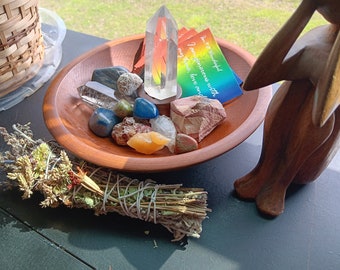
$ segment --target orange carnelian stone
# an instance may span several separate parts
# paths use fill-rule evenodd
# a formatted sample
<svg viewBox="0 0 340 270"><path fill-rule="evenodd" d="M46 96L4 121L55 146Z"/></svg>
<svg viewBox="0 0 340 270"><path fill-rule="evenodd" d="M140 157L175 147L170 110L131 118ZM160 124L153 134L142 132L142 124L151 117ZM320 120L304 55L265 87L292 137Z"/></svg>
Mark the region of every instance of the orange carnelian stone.
<svg viewBox="0 0 340 270"><path fill-rule="evenodd" d="M170 142L170 141L171 140L157 132L153 131L145 133L138 133L136 134L128 140L127 144L138 152L145 154L151 154L162 149L162 148Z"/></svg>

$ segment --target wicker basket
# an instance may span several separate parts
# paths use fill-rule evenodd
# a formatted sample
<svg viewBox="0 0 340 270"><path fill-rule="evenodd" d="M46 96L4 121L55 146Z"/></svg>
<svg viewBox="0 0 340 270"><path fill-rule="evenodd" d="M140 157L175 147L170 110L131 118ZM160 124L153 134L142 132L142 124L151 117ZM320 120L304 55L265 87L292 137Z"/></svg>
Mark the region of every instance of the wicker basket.
<svg viewBox="0 0 340 270"><path fill-rule="evenodd" d="M38 0L1 0L0 3L0 98L15 90L37 74L43 62L44 50L38 11Z"/></svg>

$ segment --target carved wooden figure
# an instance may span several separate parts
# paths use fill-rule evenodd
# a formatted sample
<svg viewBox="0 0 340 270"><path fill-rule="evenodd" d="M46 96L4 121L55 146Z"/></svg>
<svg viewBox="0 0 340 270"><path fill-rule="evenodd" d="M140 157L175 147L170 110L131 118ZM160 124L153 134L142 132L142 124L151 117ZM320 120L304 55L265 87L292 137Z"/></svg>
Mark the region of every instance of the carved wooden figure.
<svg viewBox="0 0 340 270"><path fill-rule="evenodd" d="M244 90L256 89L279 81L285 80L274 96L268 109L264 124L264 135L262 152L258 164L250 173L235 181L234 185L236 193L242 199L254 199L259 210L265 214L276 216L283 212L286 192L287 188L292 182L304 184L315 180L327 166L336 153L340 146L340 88L340 0L303 0L295 12L269 43L256 62L245 81ZM331 24L316 28L298 38L304 28L316 10Z"/></svg>

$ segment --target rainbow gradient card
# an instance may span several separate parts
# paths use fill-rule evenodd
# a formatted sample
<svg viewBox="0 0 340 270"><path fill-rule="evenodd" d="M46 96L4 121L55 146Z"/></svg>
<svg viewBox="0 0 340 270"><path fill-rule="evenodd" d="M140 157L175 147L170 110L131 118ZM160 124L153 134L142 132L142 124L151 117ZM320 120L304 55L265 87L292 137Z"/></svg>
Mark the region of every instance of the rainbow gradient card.
<svg viewBox="0 0 340 270"><path fill-rule="evenodd" d="M182 89L182 97L197 95L205 96L209 98L218 99L222 104L242 94L239 78L235 77L237 76L231 68L224 56L219 46L211 33L210 29L207 29L183 41L178 44L178 55L177 76L177 80Z"/></svg>

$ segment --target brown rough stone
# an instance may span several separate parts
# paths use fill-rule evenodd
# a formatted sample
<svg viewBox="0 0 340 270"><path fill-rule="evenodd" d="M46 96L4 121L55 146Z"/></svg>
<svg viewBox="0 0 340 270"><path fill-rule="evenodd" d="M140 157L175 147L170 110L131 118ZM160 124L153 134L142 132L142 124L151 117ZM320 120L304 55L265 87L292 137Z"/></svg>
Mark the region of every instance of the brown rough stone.
<svg viewBox="0 0 340 270"><path fill-rule="evenodd" d="M218 100L214 99L210 99L205 97L199 96L190 96L173 101L170 105L170 116L175 125L178 133L183 133L188 135L194 138L199 142L204 138L218 125L226 118L226 114L225 110L223 106Z"/></svg>

